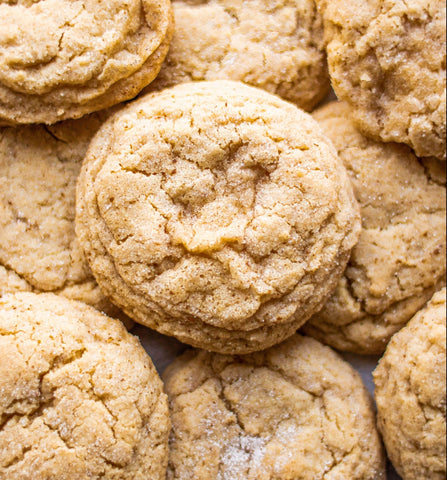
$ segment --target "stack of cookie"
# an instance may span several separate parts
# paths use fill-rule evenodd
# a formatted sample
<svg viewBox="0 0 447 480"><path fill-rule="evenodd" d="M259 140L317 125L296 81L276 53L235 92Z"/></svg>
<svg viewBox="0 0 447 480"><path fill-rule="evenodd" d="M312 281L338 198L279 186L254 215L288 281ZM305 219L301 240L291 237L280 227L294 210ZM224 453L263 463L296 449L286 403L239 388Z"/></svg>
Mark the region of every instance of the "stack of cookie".
<svg viewBox="0 0 447 480"><path fill-rule="evenodd" d="M387 477L382 437L389 457L404 480L445 479L445 262L446 258L445 85L445 6L439 1L364 0L351 4L337 0L172 0L87 1L21 0L0 5L0 478L27 480L141 479L200 480L376 480ZM138 323L192 346L167 368L161 381L148 355L120 321ZM329 347L358 354L385 354L376 371L378 429L372 400L358 373ZM327 94L331 80L338 98L308 115Z"/></svg>

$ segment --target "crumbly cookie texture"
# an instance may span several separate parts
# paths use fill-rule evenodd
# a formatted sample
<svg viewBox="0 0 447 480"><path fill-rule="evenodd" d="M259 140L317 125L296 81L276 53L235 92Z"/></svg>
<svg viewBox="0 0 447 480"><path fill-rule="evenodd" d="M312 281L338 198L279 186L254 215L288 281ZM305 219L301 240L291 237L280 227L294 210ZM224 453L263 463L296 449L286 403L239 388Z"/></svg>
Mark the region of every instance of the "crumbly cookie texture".
<svg viewBox="0 0 447 480"><path fill-rule="evenodd" d="M327 479L374 480L385 479L384 456L375 423L372 401L359 376L353 369L329 348L310 338L295 335L285 342L266 351L247 356L227 356L200 351L189 351L175 361L162 375L169 400L172 423L168 480L274 480L285 479L304 480Z"/></svg>
<svg viewBox="0 0 447 480"><path fill-rule="evenodd" d="M378 424L382 434L388 454L394 466L404 480L445 480L446 474L446 288L433 295L431 302L412 319L407 326L394 336L374 373L376 389L375 393L378 411Z"/></svg>
<svg viewBox="0 0 447 480"><path fill-rule="evenodd" d="M17 0L0 2L0 119L0 124L52 123L69 118L77 118L88 113L105 108L131 98L154 79L168 50L173 31L172 13L169 0L110 0L103 2L96 0Z"/></svg>
<svg viewBox="0 0 447 480"><path fill-rule="evenodd" d="M83 301L113 316L119 315L119 310L107 300L98 287L75 236L74 220L75 216L75 186L82 162L90 140L101 124L111 112L101 112L76 121L67 121L50 127L36 126L0 129L0 295L17 291L53 292L73 299Z"/></svg>
<svg viewBox="0 0 447 480"><path fill-rule="evenodd" d="M0 435L0 478L11 480L81 479L160 480L165 479L168 454L168 440L170 425L167 399L162 384L151 361L136 338L127 333L121 323L105 316L89 306L50 294L19 293L0 297Z"/></svg>
<svg viewBox="0 0 447 480"><path fill-rule="evenodd" d="M333 102L315 112L314 116L332 141L351 178L355 195L361 208L362 230L359 241L353 250L347 267L334 293L324 307L303 327L307 333L338 349L360 353L382 353L393 334L405 325L445 282L446 262L446 212L445 163L432 159L419 160L408 147L392 143L378 143L363 136L350 119L350 108L344 103Z"/></svg>
<svg viewBox="0 0 447 480"><path fill-rule="evenodd" d="M190 344L223 353L246 353L268 347L288 337L318 309L336 285L359 234L360 226L358 209L348 177L335 152L311 117L294 106L261 90L236 82L217 81L183 84L134 102L105 123L90 145L78 182L76 223L78 237L97 280L106 294L134 320Z"/></svg>
<svg viewBox="0 0 447 480"><path fill-rule="evenodd" d="M411 147L419 157L432 156L446 160L446 6L443 0L428 1L424 0L316 0L324 20L329 68L333 87L339 99L347 101L351 105L356 123L365 134L377 140L405 143Z"/></svg>
<svg viewBox="0 0 447 480"><path fill-rule="evenodd" d="M311 110L327 93L329 85L326 56L323 41L322 17L318 14L314 0L247 0L243 1L225 0L174 0L175 32L168 55L156 80L150 85L150 89L161 89L180 83L191 81L224 79L241 81L279 95L306 110Z"/></svg>

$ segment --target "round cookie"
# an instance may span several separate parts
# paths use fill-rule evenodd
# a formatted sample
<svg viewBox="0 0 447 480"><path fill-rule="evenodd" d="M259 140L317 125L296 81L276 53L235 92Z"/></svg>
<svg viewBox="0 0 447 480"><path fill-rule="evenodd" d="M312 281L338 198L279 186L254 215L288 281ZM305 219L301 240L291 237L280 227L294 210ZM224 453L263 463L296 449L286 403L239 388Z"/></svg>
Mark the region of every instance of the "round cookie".
<svg viewBox="0 0 447 480"><path fill-rule="evenodd" d="M265 92L236 82L219 81L183 84L142 98L121 111L106 122L91 143L78 181L76 226L79 239L94 274L104 292L134 320L192 345L224 353L246 353L268 347L292 335L329 295L340 277L360 230L358 210L346 172L314 120L296 107Z"/></svg>
<svg viewBox="0 0 447 480"><path fill-rule="evenodd" d="M173 0L173 7L176 27L168 55L158 77L150 86L151 90L164 88L188 81L215 80L223 79L240 81L276 94L306 110L311 110L325 95L330 87L323 41L323 27L314 0L248 0L236 2L232 0Z"/></svg>
<svg viewBox="0 0 447 480"><path fill-rule="evenodd" d="M105 316L89 306L50 294L18 293L0 298L0 461L0 478L11 480L83 479L158 480L165 479L168 454L168 440L170 423L167 399L162 384L150 359L135 337L129 334L119 322Z"/></svg>
<svg viewBox="0 0 447 480"><path fill-rule="evenodd" d="M446 152L446 7L444 0L424 1L420 0L315 0L323 16L330 74L333 87L339 99L349 102L356 122L363 133L379 141L404 143L410 146L419 157L432 156L445 160Z"/></svg>
<svg viewBox="0 0 447 480"><path fill-rule="evenodd" d="M0 129L0 295L20 291L52 292L87 303L114 316L121 314L117 308L109 302L101 292L89 268L75 235L74 221L75 213L75 188L82 161L91 138L110 113L110 111L90 115L78 121L66 121L51 127L35 126Z"/></svg>
<svg viewBox="0 0 447 480"><path fill-rule="evenodd" d="M446 208L445 163L436 160L418 159L408 147L393 143L378 143L363 136L356 128L351 120L349 107L344 103L333 102L313 114L335 146L349 174L360 206L363 226L359 241L352 251L350 261L334 293L326 304L303 328L307 333L338 349L366 354L382 353L392 335L406 324L411 318L445 282L446 262Z"/></svg>
<svg viewBox="0 0 447 480"><path fill-rule="evenodd" d="M374 480L385 479L384 456L376 426L372 401L358 374L331 349L310 338L295 335L285 342L266 351L243 357L227 356L200 351L189 351L177 359L164 373L163 377L169 400L172 424L167 480L276 480L283 479L304 480L327 479Z"/></svg>
<svg viewBox="0 0 447 480"><path fill-rule="evenodd" d="M169 0L110 0L103 2L96 0L36 0L29 2L20 0L9 2L0 2L0 115L0 124L11 125L30 123L51 123L70 118L77 118L91 112L105 108L131 98L154 79L168 50L173 31L172 14Z"/></svg>
<svg viewBox="0 0 447 480"><path fill-rule="evenodd" d="M388 454L394 466L404 480L444 480L446 476L446 294L445 288L435 294L429 304L422 310L416 314L409 324L394 336L374 373L375 393L378 411L378 424L383 437Z"/></svg>

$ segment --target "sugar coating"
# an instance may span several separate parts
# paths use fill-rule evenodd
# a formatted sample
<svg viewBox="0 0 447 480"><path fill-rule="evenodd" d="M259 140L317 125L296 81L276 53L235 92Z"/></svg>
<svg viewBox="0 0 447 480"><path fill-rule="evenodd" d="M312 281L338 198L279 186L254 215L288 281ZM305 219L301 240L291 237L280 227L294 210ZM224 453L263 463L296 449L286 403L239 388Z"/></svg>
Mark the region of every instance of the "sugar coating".
<svg viewBox="0 0 447 480"><path fill-rule="evenodd" d="M350 103L356 123L366 135L380 141L405 143L411 147L419 157L432 156L445 160L446 152L446 3L442 0L334 0L317 0L318 7L323 16L330 74L333 86L338 98Z"/></svg>
<svg viewBox="0 0 447 480"><path fill-rule="evenodd" d="M418 480L422 479L441 480L446 479L446 288L435 294L427 306L416 314L406 327L394 336L374 373L375 393L378 411L378 424L383 437L388 454L395 468L404 480Z"/></svg>
<svg viewBox="0 0 447 480"><path fill-rule="evenodd" d="M360 353L382 353L393 334L403 327L445 282L446 262L446 208L445 163L434 159L419 160L409 148L398 144L377 142L368 139L359 132L351 119L350 110L346 103L333 102L315 112L314 116L332 141L351 178L355 195L361 208L362 230L359 241L353 250L347 268L334 293L324 307L304 326L305 332L338 349Z"/></svg>
<svg viewBox="0 0 447 480"><path fill-rule="evenodd" d="M167 400L162 384L151 361L136 338L127 333L121 323L103 315L91 307L50 294L19 293L0 297L0 435L0 478L11 480L81 479L160 480L165 478L170 424Z"/></svg>
<svg viewBox="0 0 447 480"><path fill-rule="evenodd" d="M103 2L96 0L19 0L0 2L0 117L0 124L52 123L69 118L77 118L83 115L118 103L134 96L155 77L167 52L173 29L169 0L110 0Z"/></svg>
<svg viewBox="0 0 447 480"><path fill-rule="evenodd" d="M306 110L311 110L327 93L329 86L326 58L323 42L323 25L313 0L247 0L243 1L225 0L174 0L175 31L168 55L156 80L150 85L150 89L162 89L182 82L225 79L240 81L276 94Z"/></svg>
<svg viewBox="0 0 447 480"><path fill-rule="evenodd" d="M266 351L246 356L226 356L200 351L190 351L178 358L163 374L173 425L170 440L170 454L167 480L306 480L367 479L374 480L385 479L384 456L376 428L372 402L358 374L329 348L310 338L295 335L285 342Z"/></svg>
<svg viewBox="0 0 447 480"><path fill-rule="evenodd" d="M53 292L77 300L83 301L114 316L118 315L118 309L111 304L101 292L89 268L75 235L74 223L75 211L75 185L88 144L95 132L111 112L106 111L75 121L68 121L49 127L38 126L0 129L0 295L20 291Z"/></svg>
<svg viewBox="0 0 447 480"><path fill-rule="evenodd" d="M96 279L110 298L136 321L193 345L223 352L247 352L265 348L291 335L319 307L338 281L360 229L358 210L348 178L335 153L309 115L272 95L236 82L223 81L183 84L141 99L111 118L96 135L88 151L78 183L77 198L77 233Z"/></svg>

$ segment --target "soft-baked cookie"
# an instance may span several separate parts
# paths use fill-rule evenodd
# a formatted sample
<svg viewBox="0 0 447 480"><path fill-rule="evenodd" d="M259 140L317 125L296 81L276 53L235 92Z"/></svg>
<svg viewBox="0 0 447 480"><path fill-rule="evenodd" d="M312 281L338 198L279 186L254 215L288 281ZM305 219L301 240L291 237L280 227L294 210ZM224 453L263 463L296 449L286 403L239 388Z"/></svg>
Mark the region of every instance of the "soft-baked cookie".
<svg viewBox="0 0 447 480"><path fill-rule="evenodd" d="M325 479L374 480L385 479L384 456L375 423L372 401L357 372L329 348L310 338L295 335L285 342L266 351L246 356L227 356L200 351L189 351L175 361L162 375L169 400L172 424L168 470L168 480L307 480Z"/></svg>
<svg viewBox="0 0 447 480"><path fill-rule="evenodd" d="M0 2L0 124L52 123L69 118L77 118L88 113L105 108L131 98L154 79L167 52L173 31L172 14L169 0L109 0L105 2L97 0L17 0Z"/></svg>
<svg viewBox="0 0 447 480"><path fill-rule="evenodd" d="M150 359L135 337L129 334L119 322L105 316L89 306L50 294L19 293L0 297L0 424L0 478L11 480L72 480L76 479L165 480L170 424L168 405L161 381Z"/></svg>
<svg viewBox="0 0 447 480"><path fill-rule="evenodd" d="M279 95L306 110L311 110L327 93L329 86L326 57L324 49L322 20L317 11L314 0L252 0L239 1L227 0L174 0L175 31L168 55L156 80L150 85L150 89L160 89L189 81L226 79L241 81Z"/></svg>
<svg viewBox="0 0 447 480"><path fill-rule="evenodd" d="M246 353L268 347L292 335L329 295L340 277L360 230L358 209L346 171L314 120L294 106L268 93L237 82L218 81L186 83L140 99L119 112L105 123L91 143L78 181L76 225L78 236L93 272L103 291L134 320L190 344L222 353Z"/></svg>
<svg viewBox="0 0 447 480"><path fill-rule="evenodd" d="M356 122L365 134L378 140L404 143L413 148L419 157L432 156L446 160L446 5L444 0L330 0L315 0L324 19L329 68L333 87L339 99L349 102Z"/></svg>
<svg viewBox="0 0 447 480"><path fill-rule="evenodd" d="M107 300L100 290L89 268L75 235L74 223L75 211L75 185L89 141L110 112L102 112L74 121L67 121L50 127L36 126L0 129L0 295L17 291L52 292L90 304L114 317L119 314L118 309Z"/></svg>
<svg viewBox="0 0 447 480"><path fill-rule="evenodd" d="M336 348L359 353L382 353L392 335L406 324L411 318L445 282L446 262L446 208L445 163L434 160L419 160L408 147L393 143L378 143L363 136L356 128L351 120L349 107L344 103L333 102L313 114L334 144L350 176L361 211L363 228L359 241L353 250L346 270L336 290L322 310L304 326L305 332Z"/></svg>
<svg viewBox="0 0 447 480"><path fill-rule="evenodd" d="M375 393L378 411L378 424L382 434L388 454L394 466L404 480L444 480L446 476L446 292L445 288L435 294L429 304L412 319L409 324L394 336L374 373Z"/></svg>

